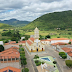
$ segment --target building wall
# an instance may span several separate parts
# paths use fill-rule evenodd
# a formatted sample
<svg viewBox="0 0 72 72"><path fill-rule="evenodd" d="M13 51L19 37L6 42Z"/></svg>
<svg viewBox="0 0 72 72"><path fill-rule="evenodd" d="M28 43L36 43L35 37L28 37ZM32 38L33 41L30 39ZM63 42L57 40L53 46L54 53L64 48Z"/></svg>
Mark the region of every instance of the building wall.
<svg viewBox="0 0 72 72"><path fill-rule="evenodd" d="M52 39L51 44L54 43L60 42L69 43L69 40L53 40Z"/></svg>
<svg viewBox="0 0 72 72"><path fill-rule="evenodd" d="M26 46L30 53L32 48L32 52L37 52L37 48L39 53L41 50L42 52L42 47L44 52L45 50L45 48L44 43L43 45L40 41L38 44L38 47L36 42L34 42L34 43L30 45L26 42Z"/></svg>
<svg viewBox="0 0 72 72"><path fill-rule="evenodd" d="M49 45L50 43L50 41L40 41L44 44L45 44Z"/></svg>

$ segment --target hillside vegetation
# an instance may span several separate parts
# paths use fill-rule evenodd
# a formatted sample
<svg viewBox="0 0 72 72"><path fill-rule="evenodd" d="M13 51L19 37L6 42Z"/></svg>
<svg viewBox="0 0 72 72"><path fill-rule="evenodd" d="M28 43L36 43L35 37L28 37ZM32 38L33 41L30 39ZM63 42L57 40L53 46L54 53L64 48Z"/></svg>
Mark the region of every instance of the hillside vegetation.
<svg viewBox="0 0 72 72"><path fill-rule="evenodd" d="M52 30L59 28L62 30L68 29L66 30L72 30L72 12L70 9L69 11L57 12L46 14L36 19L27 25L22 28L22 29L30 31L30 30L34 30L36 26L40 29L38 30L45 30L46 31L51 29Z"/></svg>
<svg viewBox="0 0 72 72"><path fill-rule="evenodd" d="M13 26L6 24L0 23L0 29L11 28Z"/></svg>

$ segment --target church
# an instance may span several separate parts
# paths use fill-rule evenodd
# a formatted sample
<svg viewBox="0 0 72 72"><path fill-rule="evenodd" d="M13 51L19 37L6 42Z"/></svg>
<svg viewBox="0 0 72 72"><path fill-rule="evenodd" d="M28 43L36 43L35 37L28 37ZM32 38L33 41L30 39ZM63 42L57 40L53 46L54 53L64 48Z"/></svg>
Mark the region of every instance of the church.
<svg viewBox="0 0 72 72"><path fill-rule="evenodd" d="M39 31L37 27L36 27L34 31L34 37L29 38L26 42L26 48L27 48L29 52L38 52L45 51L45 46L39 39Z"/></svg>

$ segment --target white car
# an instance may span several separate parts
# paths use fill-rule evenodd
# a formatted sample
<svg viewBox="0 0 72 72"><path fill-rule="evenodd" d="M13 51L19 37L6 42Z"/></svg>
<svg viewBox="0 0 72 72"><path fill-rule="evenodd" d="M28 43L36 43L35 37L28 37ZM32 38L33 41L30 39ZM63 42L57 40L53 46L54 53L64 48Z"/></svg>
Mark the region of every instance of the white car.
<svg viewBox="0 0 72 72"><path fill-rule="evenodd" d="M58 58L63 58L61 56Z"/></svg>

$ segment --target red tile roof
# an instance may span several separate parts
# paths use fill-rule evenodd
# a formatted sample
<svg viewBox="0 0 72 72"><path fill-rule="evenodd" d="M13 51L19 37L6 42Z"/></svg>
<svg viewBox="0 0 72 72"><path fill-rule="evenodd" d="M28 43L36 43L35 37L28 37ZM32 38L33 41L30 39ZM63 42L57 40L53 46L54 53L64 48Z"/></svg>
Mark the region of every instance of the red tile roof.
<svg viewBox="0 0 72 72"><path fill-rule="evenodd" d="M10 57L10 58L13 57L11 58L15 57L19 58L20 56L20 54L17 49L20 49L16 47L12 47L8 49L7 49L4 51L0 52L0 56L3 58L4 56L5 58Z"/></svg>
<svg viewBox="0 0 72 72"><path fill-rule="evenodd" d="M32 43L32 42L28 40L27 41L27 42L30 46Z"/></svg>
<svg viewBox="0 0 72 72"><path fill-rule="evenodd" d="M34 38L32 37L28 39L32 40L34 43Z"/></svg>
<svg viewBox="0 0 72 72"><path fill-rule="evenodd" d="M52 40L70 40L67 38L52 38L54 39L49 39Z"/></svg>
<svg viewBox="0 0 72 72"><path fill-rule="evenodd" d="M72 41L72 39L69 40Z"/></svg>
<svg viewBox="0 0 72 72"><path fill-rule="evenodd" d="M18 43L26 43L26 41L21 41Z"/></svg>
<svg viewBox="0 0 72 72"><path fill-rule="evenodd" d="M17 42L15 41L11 41L10 44L15 44Z"/></svg>
<svg viewBox="0 0 72 72"><path fill-rule="evenodd" d="M9 66L1 69L0 68L0 72L3 72L7 70L7 71L8 72L8 70L12 70L14 72L21 72L21 70L20 69Z"/></svg>
<svg viewBox="0 0 72 72"><path fill-rule="evenodd" d="M65 48L61 48L70 56L72 56L72 49L70 48L64 47Z"/></svg>

